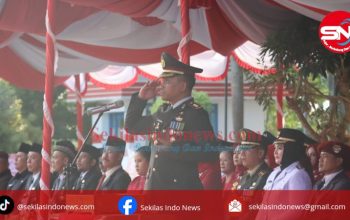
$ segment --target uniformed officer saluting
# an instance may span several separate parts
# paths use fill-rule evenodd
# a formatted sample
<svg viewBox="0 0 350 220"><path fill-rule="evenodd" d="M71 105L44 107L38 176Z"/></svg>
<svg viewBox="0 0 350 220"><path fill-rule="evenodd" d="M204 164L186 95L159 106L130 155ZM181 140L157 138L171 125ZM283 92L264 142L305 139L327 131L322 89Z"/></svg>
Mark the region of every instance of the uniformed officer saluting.
<svg viewBox="0 0 350 220"><path fill-rule="evenodd" d="M265 156L267 151L267 146L273 143L275 137L269 136L261 135L254 132L248 129L243 129L240 131L241 137L241 143L239 146L240 153L240 157L242 164L247 170L245 174L242 177L239 183L238 182L237 190L259 190L263 189L267 178L271 171L271 170L264 161ZM235 188L235 186L232 187Z"/></svg>
<svg viewBox="0 0 350 220"><path fill-rule="evenodd" d="M180 62L166 53L163 53L161 60L163 71L159 79L145 84L138 93L133 95L130 102L127 113L125 127L128 132L136 134L146 134L153 133L152 137L151 154L150 164L145 186L145 189L202 189L202 185L200 181L197 168L198 162L217 159L219 153L208 152L204 152L203 148L205 144L214 141L212 127L209 121L208 113L199 105L194 102L191 95L192 89L195 83L195 73L201 73L202 69L193 67ZM148 100L154 98L158 93L164 101L169 102L160 107L155 115L147 116L141 116Z"/></svg>
<svg viewBox="0 0 350 220"><path fill-rule="evenodd" d="M9 190L24 190L25 188L26 183L31 174L27 169L27 155L31 146L31 145L22 142L16 154L15 165L15 167L17 171L16 175L10 180L8 185L7 188Z"/></svg>

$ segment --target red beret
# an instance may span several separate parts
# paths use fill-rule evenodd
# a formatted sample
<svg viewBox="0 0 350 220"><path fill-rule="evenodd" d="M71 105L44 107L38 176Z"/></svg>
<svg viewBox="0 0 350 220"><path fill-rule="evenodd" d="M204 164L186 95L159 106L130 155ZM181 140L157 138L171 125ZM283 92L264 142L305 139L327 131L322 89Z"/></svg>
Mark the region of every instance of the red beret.
<svg viewBox="0 0 350 220"><path fill-rule="evenodd" d="M324 142L320 144L318 148L319 152L326 152L335 156L343 159L343 168L346 169L350 169L350 147L344 143L332 141L327 141L329 142Z"/></svg>

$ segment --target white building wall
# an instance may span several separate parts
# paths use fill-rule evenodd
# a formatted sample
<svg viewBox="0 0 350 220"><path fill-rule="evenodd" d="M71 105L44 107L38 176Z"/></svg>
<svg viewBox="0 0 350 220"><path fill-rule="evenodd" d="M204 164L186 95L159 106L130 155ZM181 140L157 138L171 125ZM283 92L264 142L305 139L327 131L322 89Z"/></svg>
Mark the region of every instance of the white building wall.
<svg viewBox="0 0 350 220"><path fill-rule="evenodd" d="M261 106L255 101L253 97L244 97L244 127L252 130L258 132L263 132L265 128L264 127L265 120L266 114ZM212 103L218 103L218 135L224 137L225 129L225 101L223 97L217 98L213 97L215 98L211 98ZM238 131L233 131L233 124L232 105L232 101L230 97L228 98L227 133L227 141L234 141L235 136L239 135Z"/></svg>

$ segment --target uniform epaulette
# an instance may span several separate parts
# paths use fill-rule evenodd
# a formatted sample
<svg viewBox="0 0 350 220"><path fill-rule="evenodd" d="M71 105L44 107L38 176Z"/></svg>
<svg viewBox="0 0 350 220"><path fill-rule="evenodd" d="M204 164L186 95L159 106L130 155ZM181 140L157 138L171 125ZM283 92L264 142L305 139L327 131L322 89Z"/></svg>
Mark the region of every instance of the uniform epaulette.
<svg viewBox="0 0 350 220"><path fill-rule="evenodd" d="M191 107L195 109L202 109L202 106L199 104L194 102L190 102L189 105Z"/></svg>
<svg viewBox="0 0 350 220"><path fill-rule="evenodd" d="M261 177L265 175L267 173L263 171L260 171L258 174L259 177Z"/></svg>
<svg viewBox="0 0 350 220"><path fill-rule="evenodd" d="M163 111L163 112L167 110L169 108L170 104L171 103L166 102L164 103L160 106L161 111Z"/></svg>

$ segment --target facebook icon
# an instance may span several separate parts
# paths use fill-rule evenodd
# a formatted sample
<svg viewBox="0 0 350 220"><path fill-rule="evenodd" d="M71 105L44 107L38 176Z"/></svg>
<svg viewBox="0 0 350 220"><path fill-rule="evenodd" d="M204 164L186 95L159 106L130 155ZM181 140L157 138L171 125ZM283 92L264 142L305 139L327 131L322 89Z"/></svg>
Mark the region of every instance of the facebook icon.
<svg viewBox="0 0 350 220"><path fill-rule="evenodd" d="M125 215L133 215L137 208L137 203L135 198L131 196L124 196L119 200L118 204L118 208L121 213Z"/></svg>

